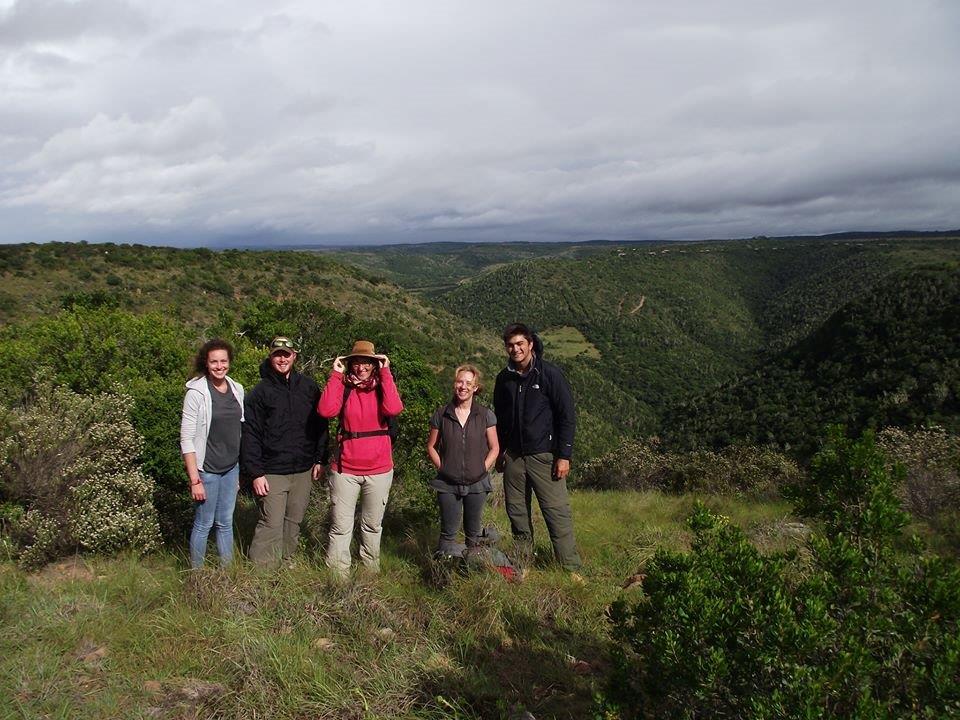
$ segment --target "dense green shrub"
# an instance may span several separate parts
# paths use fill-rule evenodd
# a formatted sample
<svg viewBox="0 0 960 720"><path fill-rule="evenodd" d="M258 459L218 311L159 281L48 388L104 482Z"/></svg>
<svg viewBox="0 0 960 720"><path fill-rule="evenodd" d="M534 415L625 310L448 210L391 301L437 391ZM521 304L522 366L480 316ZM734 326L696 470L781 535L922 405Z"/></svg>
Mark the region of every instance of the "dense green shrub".
<svg viewBox="0 0 960 720"><path fill-rule="evenodd" d="M867 431L858 443L847 439L841 426L829 427L826 444L812 460L808 477L791 488L788 494L794 502L794 509L799 515L820 520L826 537L856 539L861 547L867 547L876 552L889 550L890 540L898 534L908 521L908 516L902 509L895 493L895 487L902 473L901 466L895 466L893 475L887 469L885 456L876 446L873 432Z"/></svg>
<svg viewBox="0 0 960 720"><path fill-rule="evenodd" d="M155 480L155 503L164 537L179 544L191 525L192 507L182 466L178 440L181 405L191 357L201 339L158 315L136 315L91 298L75 296L62 312L0 329L0 382L10 403L31 392L33 369L45 367L54 381L80 393L96 393L119 384L134 401L131 415L135 429L144 438L140 458L142 469ZM302 341L300 369L324 383L334 356L346 352L357 337L371 337L392 358L394 374L406 407L399 424L400 432L395 451L396 487L393 493L391 517L399 519L411 511L421 514L433 511L426 480L430 471L423 449L429 415L443 399L433 370L422 357L392 337L388 329L323 307L314 302L263 302L247 307L239 329L225 313L208 334L233 338L236 351L231 375L250 389L259 381L259 364L266 356L266 344L274 334L288 334Z"/></svg>
<svg viewBox="0 0 960 720"><path fill-rule="evenodd" d="M119 308L122 298L120 293L116 292L108 292L100 290L94 291L78 291L68 293L62 296L60 304L63 309L85 308L89 309L102 308Z"/></svg>
<svg viewBox="0 0 960 720"><path fill-rule="evenodd" d="M76 549L111 553L124 548L147 553L159 544L159 528L152 500L153 482L136 464L143 442L130 421L133 399L118 392L81 395L44 380L36 386L26 404L5 414L3 439L0 449L0 500L19 505L24 512L11 523L10 533L16 544L21 565L34 566Z"/></svg>
<svg viewBox="0 0 960 720"><path fill-rule="evenodd" d="M617 600L610 613L616 645L614 674L606 700L607 717L670 718L945 718L960 713L960 568L942 559L893 549L905 517L894 496L894 484L870 436L854 443L835 430L814 463L811 482L796 491L797 505L822 523L825 532L811 536L806 551L761 555L740 530L699 505L689 521L696 538L689 553L660 550L647 565L640 598Z"/></svg>
<svg viewBox="0 0 960 720"><path fill-rule="evenodd" d="M165 538L179 539L189 526L190 501L180 458L178 439L183 389L191 354L199 344L186 330L156 314L139 315L107 306L92 307L76 304L56 315L28 320L0 329L0 384L9 403L32 392L33 371L42 367L54 382L83 394L102 392L118 386L134 400L131 417L135 430L144 438L140 460L144 469L155 481L155 500Z"/></svg>
<svg viewBox="0 0 960 720"><path fill-rule="evenodd" d="M579 484L584 487L604 490L615 489L658 490L677 493L688 492L731 493L767 497L774 496L783 488L799 479L800 471L796 464L786 456L769 448L731 446L719 452L708 451L674 452L664 450L655 438L644 440L627 440L615 450L585 463L579 477Z"/></svg>
<svg viewBox="0 0 960 720"><path fill-rule="evenodd" d="M16 311L18 304L17 298L5 292L0 291L0 318L5 319L13 315Z"/></svg>

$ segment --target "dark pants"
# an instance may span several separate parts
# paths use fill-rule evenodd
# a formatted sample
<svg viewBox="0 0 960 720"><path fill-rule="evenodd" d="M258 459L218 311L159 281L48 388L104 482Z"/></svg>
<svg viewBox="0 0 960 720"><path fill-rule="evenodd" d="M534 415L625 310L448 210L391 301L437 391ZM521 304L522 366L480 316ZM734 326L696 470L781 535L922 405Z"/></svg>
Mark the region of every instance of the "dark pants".
<svg viewBox="0 0 960 720"><path fill-rule="evenodd" d="M581 564L574 537L572 516L565 480L553 479L553 455L548 453L520 456L513 455L508 451L504 456L504 491L506 510L509 518L514 539L520 550L532 548L533 539L532 512L532 494L536 496L550 536L556 558L566 570L577 570Z"/></svg>
<svg viewBox="0 0 960 720"><path fill-rule="evenodd" d="M451 543L455 543L460 526L462 516L466 546L471 547L476 546L482 531L481 524L482 513L486 500L487 493L473 493L458 497L455 493L443 492L437 492L437 497L441 519L440 549Z"/></svg>

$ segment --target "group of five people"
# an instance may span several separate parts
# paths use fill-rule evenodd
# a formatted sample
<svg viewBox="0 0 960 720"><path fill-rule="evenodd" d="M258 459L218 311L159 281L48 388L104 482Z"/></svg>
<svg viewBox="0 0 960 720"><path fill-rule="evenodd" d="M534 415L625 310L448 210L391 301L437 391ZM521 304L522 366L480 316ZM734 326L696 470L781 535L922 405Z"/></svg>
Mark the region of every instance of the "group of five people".
<svg viewBox="0 0 960 720"><path fill-rule="evenodd" d="M403 409L388 357L366 340L358 340L348 355L337 357L322 392L314 380L296 371L297 345L287 337L275 337L260 368L261 381L248 393L227 374L234 356L230 344L217 338L202 345L195 360L195 376L187 382L181 421L181 450L196 511L190 541L191 566L203 565L208 539L214 528L221 564L230 564L233 552L233 515L241 471L250 478L260 514L248 555L254 563L270 566L290 558L295 552L312 485L326 473L332 511L325 564L340 576L349 574L357 502L360 502L359 560L369 569L378 571L383 519L393 478L392 444L396 419ZM437 474L430 484L436 492L441 521L440 550L454 545L462 522L467 548L480 543L482 510L492 489L491 470L503 471L504 499L517 553L532 552L532 495L536 495L559 563L570 572L580 567L566 485L575 431L574 403L570 387L559 368L543 359L539 338L524 324L514 323L502 334L509 362L496 378L493 411L474 399L482 389L481 370L470 364L459 365L454 372L453 397L431 416L426 448ZM338 418L334 453L328 451L328 420Z"/></svg>

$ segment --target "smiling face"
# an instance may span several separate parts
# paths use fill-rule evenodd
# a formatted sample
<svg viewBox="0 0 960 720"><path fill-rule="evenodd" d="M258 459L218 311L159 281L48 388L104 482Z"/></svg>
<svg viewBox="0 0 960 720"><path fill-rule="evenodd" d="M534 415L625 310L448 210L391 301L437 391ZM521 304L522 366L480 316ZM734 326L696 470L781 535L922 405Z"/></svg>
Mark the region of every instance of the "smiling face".
<svg viewBox="0 0 960 720"><path fill-rule="evenodd" d="M458 373L455 379L454 386L454 394L458 401L464 402L471 398L477 391L478 386L474 373L470 371L465 370Z"/></svg>
<svg viewBox="0 0 960 720"><path fill-rule="evenodd" d="M284 350L280 350L273 352L270 356L271 367L279 374L288 377L291 371L297 356L295 352Z"/></svg>
<svg viewBox="0 0 960 720"><path fill-rule="evenodd" d="M215 349L208 352L206 359L206 373L209 379L218 383L224 379L229 371L230 363L228 351L224 349Z"/></svg>
<svg viewBox="0 0 960 720"><path fill-rule="evenodd" d="M355 376L358 380L363 381L368 380L372 375L374 371L376 363L371 358L361 357L354 357L349 360L350 373Z"/></svg>
<svg viewBox="0 0 960 720"><path fill-rule="evenodd" d="M532 358L533 347L532 344L525 336L519 334L509 337L505 343L505 349L510 360L517 369L524 370L528 366Z"/></svg>

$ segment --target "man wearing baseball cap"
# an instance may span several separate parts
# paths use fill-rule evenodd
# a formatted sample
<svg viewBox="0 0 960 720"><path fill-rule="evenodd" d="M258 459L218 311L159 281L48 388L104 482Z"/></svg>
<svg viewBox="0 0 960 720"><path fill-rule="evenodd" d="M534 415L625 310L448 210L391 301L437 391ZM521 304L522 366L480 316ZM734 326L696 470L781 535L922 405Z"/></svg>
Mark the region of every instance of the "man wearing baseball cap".
<svg viewBox="0 0 960 720"><path fill-rule="evenodd" d="M327 422L315 412L320 393L317 383L293 369L299 352L296 343L280 335L271 341L269 355L260 366L261 381L245 397L241 460L245 475L253 478L253 490L259 509L259 519L249 552L251 560L260 565L273 566L293 555L297 547L301 522L308 503L312 482L321 478L327 459Z"/></svg>

